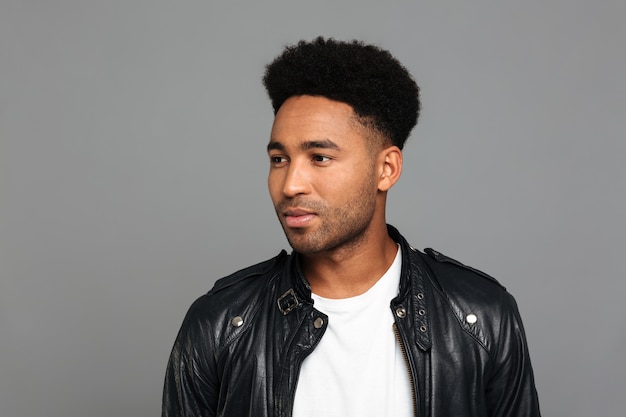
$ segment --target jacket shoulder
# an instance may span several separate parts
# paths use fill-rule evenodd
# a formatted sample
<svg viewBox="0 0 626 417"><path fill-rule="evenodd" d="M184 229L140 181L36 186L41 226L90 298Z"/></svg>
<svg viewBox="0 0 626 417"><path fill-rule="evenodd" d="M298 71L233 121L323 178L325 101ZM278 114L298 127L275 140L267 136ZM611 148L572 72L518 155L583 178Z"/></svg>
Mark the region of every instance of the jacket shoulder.
<svg viewBox="0 0 626 417"><path fill-rule="evenodd" d="M511 323L518 320L517 306L515 300L496 279L483 272L468 266L437 251L429 248L424 250L423 258L429 269L433 286L443 298L454 313L460 326L467 332L471 334L486 348L492 353L500 337L501 328L503 321Z"/></svg>
<svg viewBox="0 0 626 417"><path fill-rule="evenodd" d="M435 266L435 269L441 269L443 270L448 269L452 272L456 272L456 274L460 279L464 278L472 280L478 277L485 279L505 290L506 289L498 280L484 272L464 264L457 260L447 256L431 248L425 248L424 253L429 256L426 257L437 262L435 263L440 264L441 268ZM436 265L432 262L428 262L431 266Z"/></svg>
<svg viewBox="0 0 626 417"><path fill-rule="evenodd" d="M498 317L511 309L515 303L512 296L506 290L496 279L485 273L462 263L428 247L422 256L429 270L433 287L444 297L455 312L462 323L468 314L480 315L484 317Z"/></svg>
<svg viewBox="0 0 626 417"><path fill-rule="evenodd" d="M288 256L284 250L275 257L240 270L216 281L212 289L205 294L196 299L189 309L187 316L188 320L213 321L221 321L233 311L248 311L257 304L254 300L261 296Z"/></svg>
<svg viewBox="0 0 626 417"><path fill-rule="evenodd" d="M496 279L481 271L466 265L435 250L427 248L422 256L429 270L433 286L454 306L468 312L480 311L484 314L498 314L510 306L510 295L506 290Z"/></svg>
<svg viewBox="0 0 626 417"><path fill-rule="evenodd" d="M231 274L216 281L214 287L209 291L207 295L216 293L247 280L264 275L270 272L278 265L288 257L286 250L282 250L277 256L267 260L245 268Z"/></svg>
<svg viewBox="0 0 626 417"><path fill-rule="evenodd" d="M196 299L189 308L180 331L180 334L196 342L211 339L211 344L218 351L231 342L247 328L262 304L273 297L267 297L267 292L272 291L274 278L278 276L288 256L283 250L279 255L266 261L250 266L218 280L210 291ZM232 324L235 319L246 323L243 326L239 324Z"/></svg>

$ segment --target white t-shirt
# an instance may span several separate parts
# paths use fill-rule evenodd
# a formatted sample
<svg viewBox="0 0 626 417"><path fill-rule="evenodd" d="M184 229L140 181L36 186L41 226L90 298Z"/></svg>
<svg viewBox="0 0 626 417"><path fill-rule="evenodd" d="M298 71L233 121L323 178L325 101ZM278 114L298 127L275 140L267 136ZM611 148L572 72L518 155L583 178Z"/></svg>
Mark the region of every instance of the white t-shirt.
<svg viewBox="0 0 626 417"><path fill-rule="evenodd" d="M326 299L313 294L314 305L320 311L328 315L328 326L318 346L303 362L296 390L293 417L323 417L382 416L407 417L412 416L413 408L408 368L397 341L392 326L394 321L389 302L398 294L401 266L401 251L398 250L395 260L378 282L364 294L346 299Z"/></svg>

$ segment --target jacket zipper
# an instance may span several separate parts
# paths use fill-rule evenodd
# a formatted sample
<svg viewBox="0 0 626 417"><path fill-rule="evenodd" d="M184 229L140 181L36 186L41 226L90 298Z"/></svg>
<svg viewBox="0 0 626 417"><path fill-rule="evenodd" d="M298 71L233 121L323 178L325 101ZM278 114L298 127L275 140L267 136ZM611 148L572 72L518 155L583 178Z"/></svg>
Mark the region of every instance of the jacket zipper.
<svg viewBox="0 0 626 417"><path fill-rule="evenodd" d="M404 359L409 378L410 384L412 401L413 405L413 416L418 417L418 412L417 401L418 401L413 374L412 375L408 354L406 348L402 339L396 323L393 324L393 329L402 354Z"/></svg>

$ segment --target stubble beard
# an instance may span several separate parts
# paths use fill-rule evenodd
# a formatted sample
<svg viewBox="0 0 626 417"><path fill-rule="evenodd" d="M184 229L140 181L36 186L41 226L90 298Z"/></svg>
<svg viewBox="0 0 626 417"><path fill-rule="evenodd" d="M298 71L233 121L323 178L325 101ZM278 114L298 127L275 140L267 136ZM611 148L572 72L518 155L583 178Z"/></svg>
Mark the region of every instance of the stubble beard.
<svg viewBox="0 0 626 417"><path fill-rule="evenodd" d="M369 227L373 219L376 207L376 195L370 195L375 188L370 184L365 184L354 194L354 198L348 200L350 203L343 206L330 208L321 202L313 201L308 202L303 199L284 200L276 205L276 211L290 246L297 252L303 254L319 254L331 252L344 248L354 248L363 242ZM301 229L292 229L287 227L281 214L289 207L299 207L317 214L319 224L315 230Z"/></svg>

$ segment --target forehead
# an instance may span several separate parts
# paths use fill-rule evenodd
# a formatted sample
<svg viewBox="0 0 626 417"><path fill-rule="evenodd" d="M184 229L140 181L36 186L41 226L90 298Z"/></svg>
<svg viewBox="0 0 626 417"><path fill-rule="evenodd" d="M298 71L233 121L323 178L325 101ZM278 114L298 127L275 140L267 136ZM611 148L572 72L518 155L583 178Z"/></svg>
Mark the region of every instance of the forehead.
<svg viewBox="0 0 626 417"><path fill-rule="evenodd" d="M277 113L272 128L271 141L302 140L317 140L325 138L333 140L350 139L363 136L363 130L356 121L354 111L350 105L323 97L313 96L294 96L285 101Z"/></svg>

